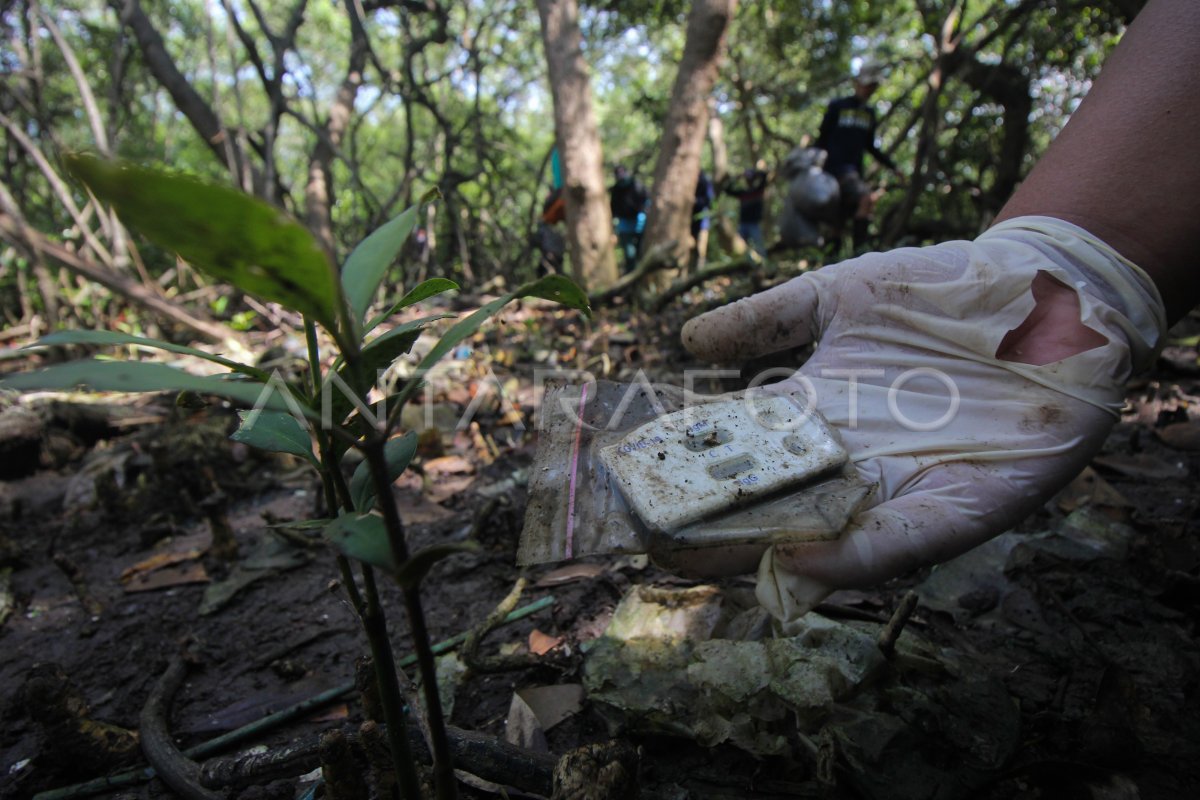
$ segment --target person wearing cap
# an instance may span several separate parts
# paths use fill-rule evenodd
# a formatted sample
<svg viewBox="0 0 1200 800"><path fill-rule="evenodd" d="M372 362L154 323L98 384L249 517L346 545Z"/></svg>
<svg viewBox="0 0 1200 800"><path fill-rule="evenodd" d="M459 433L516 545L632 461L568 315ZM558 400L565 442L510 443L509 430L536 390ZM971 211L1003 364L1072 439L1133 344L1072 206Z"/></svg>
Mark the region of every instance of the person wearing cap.
<svg viewBox="0 0 1200 800"><path fill-rule="evenodd" d="M838 180L841 193L842 220L850 218L853 246L857 253L865 246L874 207L875 196L863 177L864 154L869 153L881 164L890 170L899 174L893 161L880 150L876 141L876 114L869 101L881 82L881 71L873 65L863 64L855 78L853 94L830 102L822 120L816 145L827 152L824 169Z"/></svg>

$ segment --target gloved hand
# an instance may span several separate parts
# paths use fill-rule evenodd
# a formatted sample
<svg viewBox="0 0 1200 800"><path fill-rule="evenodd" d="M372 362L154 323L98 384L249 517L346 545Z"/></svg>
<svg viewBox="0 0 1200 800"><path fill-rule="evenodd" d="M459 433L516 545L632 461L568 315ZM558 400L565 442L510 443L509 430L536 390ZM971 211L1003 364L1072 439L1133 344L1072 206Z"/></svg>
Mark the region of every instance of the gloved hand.
<svg viewBox="0 0 1200 800"><path fill-rule="evenodd" d="M1023 217L1000 223L975 240L871 254L800 276L788 283L693 319L683 328L683 342L696 356L722 364L815 341L816 351L798 372L768 390L789 393L803 406L810 402L838 429L862 478L879 484L872 507L860 513L838 541L772 547L763 555L758 572L758 600L780 620L788 621L808 611L834 589L866 586L957 555L1018 523L1079 472L1103 443L1123 403L1125 380L1152 361L1166 329L1163 304L1152 282L1140 269L1079 227L1048 217Z"/></svg>

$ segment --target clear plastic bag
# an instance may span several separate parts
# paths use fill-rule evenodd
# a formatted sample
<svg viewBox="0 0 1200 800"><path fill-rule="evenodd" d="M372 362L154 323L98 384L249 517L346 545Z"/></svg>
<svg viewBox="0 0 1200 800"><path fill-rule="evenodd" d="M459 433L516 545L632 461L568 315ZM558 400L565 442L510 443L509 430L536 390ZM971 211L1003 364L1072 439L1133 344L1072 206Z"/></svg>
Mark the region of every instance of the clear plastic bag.
<svg viewBox="0 0 1200 800"><path fill-rule="evenodd" d="M662 384L597 382L548 388L542 404L538 450L530 480L528 505L517 560L523 565L612 553L647 553L668 569L682 552L720 547L769 545L836 538L856 511L864 505L876 487L862 480L849 462L804 483L754 498L750 504L724 508L674 530L652 530L633 511L625 492L638 492L637 482L618 482L599 454L604 448L623 442L630 433L658 417L713 402L743 399L744 395L697 395L678 387ZM668 471L645 475L649 482L677 481L679 503L696 502L695 489ZM815 410L797 410L820 417Z"/></svg>

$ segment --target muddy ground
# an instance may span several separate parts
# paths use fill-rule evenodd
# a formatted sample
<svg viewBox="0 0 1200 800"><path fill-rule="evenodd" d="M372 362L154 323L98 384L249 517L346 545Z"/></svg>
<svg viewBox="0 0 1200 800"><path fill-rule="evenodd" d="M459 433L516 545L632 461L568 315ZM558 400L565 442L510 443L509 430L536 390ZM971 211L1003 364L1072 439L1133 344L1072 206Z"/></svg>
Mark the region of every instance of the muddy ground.
<svg viewBox="0 0 1200 800"><path fill-rule="evenodd" d="M914 586L920 601L904 635L922 646L813 716L769 721L784 747L765 756L728 742L706 747L660 724L591 700L560 704L560 722L532 739L553 754L615 738L630 742L643 798L1180 798L1200 794L1200 546L1196 481L1200 471L1200 374L1194 342L1168 349L1155 374L1131 387L1129 409L1090 471L1014 532L955 569L925 570L870 592L838 592L822 609L830 618L876 630ZM173 702L170 726L182 748L191 747L355 679L355 661L368 650L329 550L308 532L268 527L319 513L318 483L296 458L261 455L225 438L237 424L231 409L182 408L164 396L104 407L103 422L86 424L44 399L39 469L0 486L0 587L7 606L0 629L0 796L22 798L142 763L125 732L137 729L147 695L187 639L195 661ZM478 625L512 589L520 573L514 563L535 442L498 409L484 406L480 429L427 438L418 469L396 483L402 516L415 544L475 538L484 551L443 561L426 580L423 594L433 640L444 640ZM519 606L552 596L548 607L489 634L478 650L527 664L491 672L468 670L452 680L451 725L505 738L515 690L584 683L586 644L600 637L620 600L635 586L689 587L639 560L625 557L532 568ZM668 365L682 364L668 334L678 323L662 318L641 329L568 330L553 320L522 341L521 356L495 367L501 377L526 375L551 352L593 368L602 350L616 378L642 366L670 379ZM355 731L365 715L356 691L233 749L307 742L333 727ZM313 785L285 776L229 791L229 796L291 798ZM400 657L411 651L400 593L384 585L394 647ZM163 784L149 781L108 792L109 797L169 797ZM213 547L213 528L231 527L237 553ZM463 798L504 796L475 780L460 787ZM78 735L80 717L110 725L99 738ZM476 357L494 362L499 338L475 342ZM472 399L452 391L436 400L451 411ZM528 416L534 399L517 383L515 398ZM720 586L730 597L745 595L747 582Z"/></svg>

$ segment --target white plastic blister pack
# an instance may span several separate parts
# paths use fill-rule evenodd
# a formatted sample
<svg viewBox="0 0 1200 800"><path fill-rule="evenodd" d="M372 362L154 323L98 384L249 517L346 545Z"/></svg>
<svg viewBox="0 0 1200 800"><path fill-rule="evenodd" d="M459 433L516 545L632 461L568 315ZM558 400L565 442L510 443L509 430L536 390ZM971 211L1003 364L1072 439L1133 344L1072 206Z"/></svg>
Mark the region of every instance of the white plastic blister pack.
<svg viewBox="0 0 1200 800"><path fill-rule="evenodd" d="M875 488L857 476L839 439L817 411L798 408L787 396L766 394L718 396L688 395L681 388L657 384L598 383L550 389L543 401L539 443L518 560L523 565L604 553L649 553L659 562L669 566L680 551L731 546L762 545L836 538Z"/></svg>

